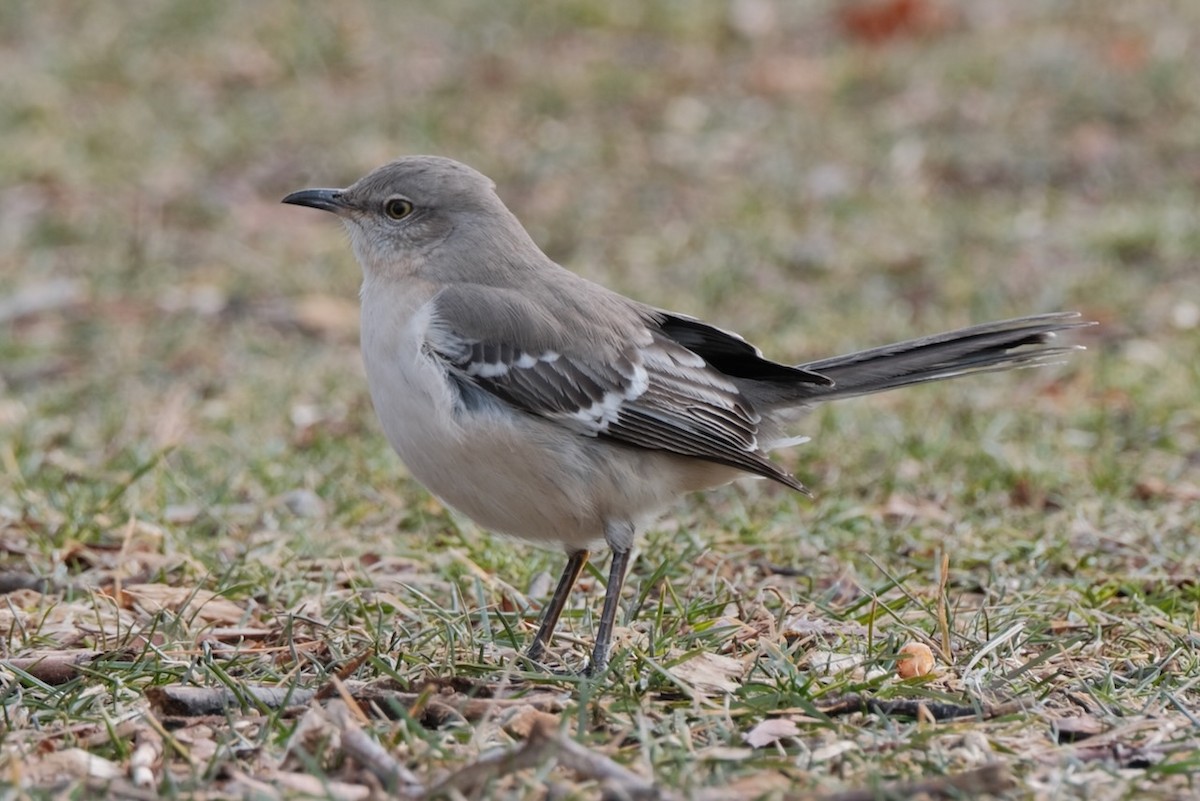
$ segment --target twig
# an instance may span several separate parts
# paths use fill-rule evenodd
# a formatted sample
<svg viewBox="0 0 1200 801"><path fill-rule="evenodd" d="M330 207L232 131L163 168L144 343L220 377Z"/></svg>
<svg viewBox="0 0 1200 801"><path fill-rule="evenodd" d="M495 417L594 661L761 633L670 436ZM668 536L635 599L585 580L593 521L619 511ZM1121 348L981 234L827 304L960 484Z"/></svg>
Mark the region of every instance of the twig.
<svg viewBox="0 0 1200 801"><path fill-rule="evenodd" d="M142 716L142 721L159 736L161 743L170 746L174 752L194 766L195 762L192 757L189 749L172 734L166 728L150 709L145 709Z"/></svg>
<svg viewBox="0 0 1200 801"><path fill-rule="evenodd" d="M501 776L540 764L553 758L564 768L573 771L583 778L597 781L604 787L604 798L641 799L675 799L674 795L659 788L650 781L631 771L613 760L574 741L547 722L533 727L526 742L517 748L487 755L446 777L428 790L427 797L436 797L458 793L468 793Z"/></svg>
<svg viewBox="0 0 1200 801"><path fill-rule="evenodd" d="M358 702L365 705L376 704L388 717L396 717L395 709L404 709L412 716L416 704L420 703L426 706L436 702L443 717L446 706L468 720L478 720L501 709L528 706L544 712L561 712L565 707L565 702L560 693L537 693L517 698L472 698L459 695L436 694L390 691L382 691L368 687L355 690L353 694Z"/></svg>
<svg viewBox="0 0 1200 801"><path fill-rule="evenodd" d="M396 759L390 752L362 730L358 724L353 713L343 701L335 700L328 705L329 720L340 730L342 750L378 779L390 793L399 792L408 796L424 795L424 786L420 779Z"/></svg>
<svg viewBox="0 0 1200 801"><path fill-rule="evenodd" d="M130 778L134 785L145 788L152 788L156 785L155 768L159 764L163 754L163 738L159 732L152 727L148 726L138 730L135 736L136 747L129 758L129 763L128 767Z"/></svg>
<svg viewBox="0 0 1200 801"><path fill-rule="evenodd" d="M429 788L426 798L452 796L457 793L467 794L499 777L541 764L551 758L555 751L554 741L532 736L519 747L486 754L469 764L457 769Z"/></svg>
<svg viewBox="0 0 1200 801"><path fill-rule="evenodd" d="M45 594L50 588L50 583L48 579L31 573L14 571L0 571L0 594L6 594L23 589L30 589Z"/></svg>
<svg viewBox="0 0 1200 801"><path fill-rule="evenodd" d="M74 739L78 746L87 750L110 744L117 740L124 740L133 736L141 724L142 713L137 709L125 711L122 715L101 726L93 722L79 723L50 731L34 741L43 752L54 749L53 743L69 738Z"/></svg>
<svg viewBox="0 0 1200 801"><path fill-rule="evenodd" d="M948 552L942 547L940 557L940 569L938 577L937 616L939 630L941 638L942 660L947 663L953 663L953 654L951 648L951 637L949 619L947 588L949 577L950 556Z"/></svg>
<svg viewBox="0 0 1200 801"><path fill-rule="evenodd" d="M100 798L115 798L128 799L132 801L159 801L162 797L156 789L140 787L125 779L115 779L109 780L88 776L85 781L86 787L95 794L89 797Z"/></svg>
<svg viewBox="0 0 1200 801"><path fill-rule="evenodd" d="M1047 762L1052 761L1057 762L1064 758L1064 754L1084 762L1103 760L1112 760L1124 766L1137 759L1144 757L1151 761L1161 749L1136 745L1132 744L1133 736L1147 730L1164 731L1172 731L1177 724L1168 719L1147 718L1129 723L1106 731L1064 748L1050 748L1037 755L1039 760Z"/></svg>
<svg viewBox="0 0 1200 801"><path fill-rule="evenodd" d="M200 715L196 716L186 715L175 716L164 715L158 720L164 731L170 732L195 726L207 726L215 728L221 728L229 725L231 717L227 714L217 714L213 715ZM237 723L246 726L260 726L268 721L268 716L263 714L245 714L237 717Z"/></svg>
<svg viewBox="0 0 1200 801"><path fill-rule="evenodd" d="M319 778L310 774L285 771L274 771L269 774L270 782L266 789L282 798L323 798L329 801L369 801L373 798L382 797L379 788L357 783L342 782L325 777ZM291 793L279 793L281 789ZM251 797L260 798L256 795Z"/></svg>
<svg viewBox="0 0 1200 801"><path fill-rule="evenodd" d="M6 294L0 301L0 324L50 312L55 312L84 304L87 300L87 293L81 281L69 279L57 279L28 284Z"/></svg>
<svg viewBox="0 0 1200 801"><path fill-rule="evenodd" d="M349 689L340 678L334 675L331 679L331 683L336 690L349 713L353 714L355 719L360 725L368 723L369 719L359 702L354 698Z"/></svg>
<svg viewBox="0 0 1200 801"><path fill-rule="evenodd" d="M301 688L246 684L238 686L236 692L228 687L198 687L183 685L171 685L147 688L146 696L161 714L168 717L198 717L224 714L228 709L241 707L247 698L264 709L301 708L322 694L338 694L341 681L335 676L319 691ZM433 713L425 722L434 727L459 717L474 721L503 709L528 706L544 712L560 712L565 706L565 701L559 693L536 693L522 698L473 698L456 695L384 691L368 686L343 686L343 700L352 701L363 708L377 707L387 717L396 718L400 709L415 717L420 711L413 708L419 703Z"/></svg>
<svg viewBox="0 0 1200 801"><path fill-rule="evenodd" d="M817 796L815 801L879 801L883 799L907 799L917 797L924 797L932 799L947 799L999 794L1012 787L1014 783L1006 768L1001 763L991 763L980 768L949 776L912 782L901 782ZM813 796L786 795L785 799L811 799Z"/></svg>
<svg viewBox="0 0 1200 801"><path fill-rule="evenodd" d="M1004 716L1028 708L1023 701L1014 701L997 704L983 704L979 707L931 701L924 699L904 699L884 700L871 698L856 694L851 694L838 699L828 705L816 707L823 714L832 717L860 712L920 718L927 715L938 721L949 720L966 717L978 717L988 719Z"/></svg>
<svg viewBox="0 0 1200 801"><path fill-rule="evenodd" d="M83 674L86 667L94 661L112 655L108 652L89 650L56 650L37 653L31 655L0 660L0 666L24 673L48 685L55 686L64 684Z"/></svg>
<svg viewBox="0 0 1200 801"><path fill-rule="evenodd" d="M344 681L374 655L374 649L366 649L337 669L328 682L317 690L315 698L319 701L338 695L341 691L333 679Z"/></svg>
<svg viewBox="0 0 1200 801"><path fill-rule="evenodd" d="M664 798L668 796L651 782L604 755L590 750L556 730L553 737L559 752L558 758L559 764L583 776L600 781L605 787L605 796L632 799L647 799ZM546 730L535 728L534 732Z"/></svg>
<svg viewBox="0 0 1200 801"><path fill-rule="evenodd" d="M238 687L237 693L226 687L205 688L182 685L173 685L147 688L145 692L147 698L162 715L177 717L190 717L218 715L232 707L241 707L246 696L257 704L270 710L288 706L298 707L306 704L316 695L313 690L299 688L246 684Z"/></svg>

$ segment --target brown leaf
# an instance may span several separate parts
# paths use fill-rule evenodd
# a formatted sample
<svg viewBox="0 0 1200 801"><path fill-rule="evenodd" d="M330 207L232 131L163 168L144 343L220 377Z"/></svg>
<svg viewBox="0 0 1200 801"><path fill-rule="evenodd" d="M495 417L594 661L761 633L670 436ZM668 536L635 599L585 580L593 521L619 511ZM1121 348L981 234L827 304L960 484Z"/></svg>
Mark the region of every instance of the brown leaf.
<svg viewBox="0 0 1200 801"><path fill-rule="evenodd" d="M560 716L544 712L530 705L515 708L505 721L503 725L504 730L512 736L523 740L528 738L536 730L550 735L558 730L561 720Z"/></svg>
<svg viewBox="0 0 1200 801"><path fill-rule="evenodd" d="M188 755L197 764L203 764L213 759L219 749L216 730L210 725L202 723L192 723L178 728L173 728L172 733L175 740L186 747ZM223 728L224 724L228 720L227 712L215 717L221 718L221 723L213 723Z"/></svg>
<svg viewBox="0 0 1200 801"><path fill-rule="evenodd" d="M149 726L143 726L136 731L135 738L136 747L129 758L129 769L130 777L134 784L140 787L153 787L156 783L156 770L161 770L161 761L163 754L163 739L158 731Z"/></svg>
<svg viewBox="0 0 1200 801"><path fill-rule="evenodd" d="M328 798L338 801L365 801L373 796L372 788L364 784L354 784L334 780L327 777L318 777L307 774L285 771L272 771L262 778L269 779L271 784L296 793L303 797ZM253 797L270 797L253 793L248 793ZM262 788L270 791L269 784Z"/></svg>
<svg viewBox="0 0 1200 801"><path fill-rule="evenodd" d="M122 777L124 773L118 764L80 748L69 748L49 753L30 764L30 778L39 786L49 786L68 779L93 778L103 780L113 780Z"/></svg>
<svg viewBox="0 0 1200 801"><path fill-rule="evenodd" d="M81 674L81 668L103 656L103 652L88 650L54 650L36 652L1 661L0 665L18 669L49 685L59 685L67 683Z"/></svg>
<svg viewBox="0 0 1200 801"><path fill-rule="evenodd" d="M1200 501L1200 487L1186 482L1174 483L1169 483L1157 477L1152 477L1136 482L1134 489L1134 496L1143 502L1158 501L1169 501L1194 502Z"/></svg>
<svg viewBox="0 0 1200 801"><path fill-rule="evenodd" d="M1056 735L1057 742L1061 744L1077 742L1103 733L1107 728L1102 722L1091 716L1077 716L1073 717L1058 718L1051 721Z"/></svg>
<svg viewBox="0 0 1200 801"><path fill-rule="evenodd" d="M752 61L746 77L747 88L752 92L765 95L791 95L818 94L827 90L832 81L827 61L806 55L771 52L759 55Z"/></svg>
<svg viewBox="0 0 1200 801"><path fill-rule="evenodd" d="M256 704L271 709L281 708L286 705L301 706L308 703L316 694L312 689L270 685L241 684L236 692L227 687L201 687L186 685L171 685L148 687L145 692L146 698L157 711L164 715L174 717L199 717L223 714L228 710Z"/></svg>
<svg viewBox="0 0 1200 801"><path fill-rule="evenodd" d="M857 638L865 636L867 632L866 627L855 621L845 621L833 620L823 617L811 617L806 614L791 616L784 622L781 633L784 638L789 640L812 636L840 636Z"/></svg>
<svg viewBox="0 0 1200 801"><path fill-rule="evenodd" d="M704 652L668 669L669 674L703 694L720 694L737 692L741 685L741 679L745 672L745 666L741 660L718 654Z"/></svg>
<svg viewBox="0 0 1200 801"><path fill-rule="evenodd" d="M1063 619L1054 619L1048 622L1048 630L1051 635L1063 635L1072 632L1090 630L1091 625Z"/></svg>
<svg viewBox="0 0 1200 801"><path fill-rule="evenodd" d="M857 2L842 5L837 14L840 25L849 38L856 39L871 45L879 45L891 39L939 32L947 28L951 20L947 9L941 8L930 0L861 0Z"/></svg>
<svg viewBox="0 0 1200 801"><path fill-rule="evenodd" d="M175 587L163 584L136 584L123 587L121 602L127 609L135 605L150 615L163 611L174 613L196 625L202 626L215 625L230 626L240 623L247 614L243 607L208 590L191 587Z"/></svg>
<svg viewBox="0 0 1200 801"><path fill-rule="evenodd" d="M953 521L952 516L943 508L931 500L919 498L910 498L895 494L891 494L881 510L884 518L892 522L920 521L942 524L947 524Z"/></svg>
<svg viewBox="0 0 1200 801"><path fill-rule="evenodd" d="M1124 32L1108 42L1104 53L1106 61L1114 67L1125 72L1132 72L1142 69L1146 63L1149 51L1145 37L1131 32Z"/></svg>
<svg viewBox="0 0 1200 801"><path fill-rule="evenodd" d="M87 599L71 602L65 602L27 590L18 590L5 597L5 606L0 606L0 630L9 631L16 627L27 627L35 620L40 641L66 649L90 638L102 648L114 632L130 632L136 623L131 614L115 608L111 603L94 603Z"/></svg>

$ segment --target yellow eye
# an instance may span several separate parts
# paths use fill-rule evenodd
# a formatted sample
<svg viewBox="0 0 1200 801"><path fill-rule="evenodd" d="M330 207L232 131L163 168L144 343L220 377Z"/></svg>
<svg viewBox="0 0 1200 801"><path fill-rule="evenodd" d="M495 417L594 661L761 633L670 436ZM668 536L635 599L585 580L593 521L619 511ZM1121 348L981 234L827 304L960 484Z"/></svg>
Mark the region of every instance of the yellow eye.
<svg viewBox="0 0 1200 801"><path fill-rule="evenodd" d="M384 210L385 214L390 218L394 220L400 220L410 215L414 210L414 206L409 200L402 198L392 198L385 203Z"/></svg>

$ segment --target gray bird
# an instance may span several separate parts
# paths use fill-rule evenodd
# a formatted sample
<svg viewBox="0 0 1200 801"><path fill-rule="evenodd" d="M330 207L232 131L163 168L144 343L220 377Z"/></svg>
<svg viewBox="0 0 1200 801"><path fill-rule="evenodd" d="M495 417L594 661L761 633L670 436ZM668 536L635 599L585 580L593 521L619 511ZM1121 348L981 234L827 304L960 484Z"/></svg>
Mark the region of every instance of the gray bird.
<svg viewBox="0 0 1200 801"><path fill-rule="evenodd" d="M1054 313L1001 321L798 365L773 362L739 336L688 316L637 302L578 276L548 259L498 197L492 180L468 166L440 157L414 156L386 164L344 189L308 189L289 194L282 202L330 211L342 219L363 272L361 340L370 393L386 436L414 477L438 497L488 530L564 547L569 559L528 651L530 660L541 661L568 597L592 550L603 543L613 552L605 598L588 672L598 676L608 663L613 625L638 525L686 493L716 487L746 475L763 477L802 492L805 488L767 456L773 450L802 442L793 429L802 412L818 403L968 374L1055 362L1076 348L1052 345L1056 331L1087 325L1075 313Z"/></svg>

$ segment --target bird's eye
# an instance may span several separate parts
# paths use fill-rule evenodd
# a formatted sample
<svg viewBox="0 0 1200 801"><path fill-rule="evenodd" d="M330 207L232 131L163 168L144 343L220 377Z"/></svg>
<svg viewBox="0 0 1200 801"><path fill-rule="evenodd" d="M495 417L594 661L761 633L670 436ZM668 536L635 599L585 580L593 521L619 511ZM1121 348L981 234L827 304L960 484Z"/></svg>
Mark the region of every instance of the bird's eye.
<svg viewBox="0 0 1200 801"><path fill-rule="evenodd" d="M409 200L402 198L391 198L385 203L384 210L385 214L390 218L394 220L400 220L410 215L414 210L414 206Z"/></svg>

